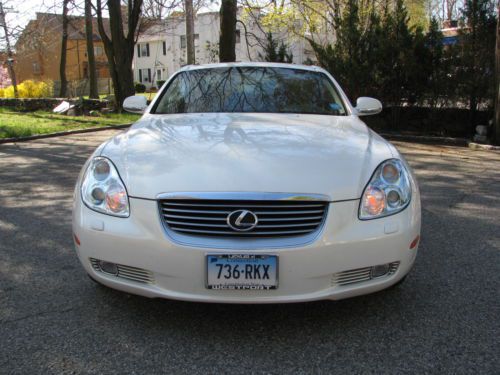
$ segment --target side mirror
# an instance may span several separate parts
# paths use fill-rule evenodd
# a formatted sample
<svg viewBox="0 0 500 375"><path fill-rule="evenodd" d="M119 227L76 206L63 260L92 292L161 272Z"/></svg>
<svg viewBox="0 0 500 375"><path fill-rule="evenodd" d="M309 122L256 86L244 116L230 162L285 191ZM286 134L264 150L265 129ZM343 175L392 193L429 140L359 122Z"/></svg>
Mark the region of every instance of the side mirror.
<svg viewBox="0 0 500 375"><path fill-rule="evenodd" d="M143 96L137 95L135 96L131 96L126 98L123 103L123 109L128 112L142 114L148 106L147 101L147 99Z"/></svg>
<svg viewBox="0 0 500 375"><path fill-rule="evenodd" d="M377 114L381 112L382 110L382 104L379 100L369 97L361 97L357 99L356 103L356 107L357 115L360 116L364 116Z"/></svg>

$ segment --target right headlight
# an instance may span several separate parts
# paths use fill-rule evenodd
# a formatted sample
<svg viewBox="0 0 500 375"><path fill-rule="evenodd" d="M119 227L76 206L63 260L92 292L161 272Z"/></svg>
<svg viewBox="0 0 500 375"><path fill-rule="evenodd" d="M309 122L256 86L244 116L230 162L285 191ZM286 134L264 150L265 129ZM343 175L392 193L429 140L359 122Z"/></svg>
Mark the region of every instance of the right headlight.
<svg viewBox="0 0 500 375"><path fill-rule="evenodd" d="M391 215L401 211L409 204L411 197L411 188L410 176L402 161L398 159L390 159L385 161L378 166L362 195L359 210L359 217L361 220L374 219Z"/></svg>
<svg viewBox="0 0 500 375"><path fill-rule="evenodd" d="M110 160L104 157L96 157L91 160L83 177L81 188L81 196L84 203L91 209L109 215L121 217L128 217L130 212L127 191L116 169Z"/></svg>

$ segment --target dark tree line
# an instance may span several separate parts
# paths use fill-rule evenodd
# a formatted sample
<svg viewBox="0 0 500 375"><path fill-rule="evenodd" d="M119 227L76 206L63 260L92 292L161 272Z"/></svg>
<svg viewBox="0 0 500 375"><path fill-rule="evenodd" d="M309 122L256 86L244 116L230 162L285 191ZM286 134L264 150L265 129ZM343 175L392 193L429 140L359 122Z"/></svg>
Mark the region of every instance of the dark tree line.
<svg viewBox="0 0 500 375"><path fill-rule="evenodd" d="M360 96L369 95L380 98L386 106L399 107L403 105L419 104L435 108L443 106L465 106L471 110L471 132L476 124L474 120L477 110L486 108L491 109L495 95L494 73L496 16L492 0L466 0L461 11L460 30L456 44L447 46L443 45L443 37L436 19L431 20L429 30L425 31L420 27L410 27L408 13L403 0L397 0L391 7L373 8L368 17L368 26L361 21L359 0L348 0L343 12L337 21L332 37L335 42L325 46L310 41L320 64L332 73L345 89L352 101Z"/></svg>

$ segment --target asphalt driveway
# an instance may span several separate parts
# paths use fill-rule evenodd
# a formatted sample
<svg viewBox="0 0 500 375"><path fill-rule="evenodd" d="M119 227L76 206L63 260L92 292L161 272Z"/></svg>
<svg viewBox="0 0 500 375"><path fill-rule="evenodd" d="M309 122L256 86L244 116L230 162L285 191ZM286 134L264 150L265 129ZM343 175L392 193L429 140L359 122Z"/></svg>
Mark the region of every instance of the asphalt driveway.
<svg viewBox="0 0 500 375"><path fill-rule="evenodd" d="M212 305L148 299L124 294L97 286L86 277L74 253L71 234L71 206L73 187L81 165L97 145L115 132L109 131L0 146L0 374L96 373L139 374L170 373L376 373L500 373L500 154L453 147L442 147L397 143L418 175L423 199L423 237L415 268L400 288L345 301L286 305Z"/></svg>

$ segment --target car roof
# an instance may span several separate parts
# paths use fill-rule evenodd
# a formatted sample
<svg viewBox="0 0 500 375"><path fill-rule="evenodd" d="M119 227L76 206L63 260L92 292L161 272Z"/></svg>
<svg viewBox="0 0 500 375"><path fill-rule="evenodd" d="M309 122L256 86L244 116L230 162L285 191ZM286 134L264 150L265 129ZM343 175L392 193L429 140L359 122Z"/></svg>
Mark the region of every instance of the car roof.
<svg viewBox="0 0 500 375"><path fill-rule="evenodd" d="M233 62L229 63L216 63L212 64L192 65L187 65L181 68L179 71L186 71L195 70L216 68L239 67L263 67L284 68L313 71L320 72L326 72L324 69L318 66L308 65L304 65L285 63L259 62Z"/></svg>

